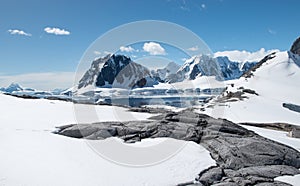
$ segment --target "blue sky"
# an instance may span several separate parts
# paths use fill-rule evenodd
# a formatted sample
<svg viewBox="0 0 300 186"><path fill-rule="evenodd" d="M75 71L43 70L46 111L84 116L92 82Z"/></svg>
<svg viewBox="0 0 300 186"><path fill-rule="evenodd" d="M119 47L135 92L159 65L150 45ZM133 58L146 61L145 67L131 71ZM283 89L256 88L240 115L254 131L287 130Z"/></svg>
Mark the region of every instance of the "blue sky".
<svg viewBox="0 0 300 186"><path fill-rule="evenodd" d="M5 84L9 81L8 77L37 73L74 72L83 54L93 41L106 32L120 25L134 21L149 20L160 20L172 22L183 26L191 30L203 39L213 52L228 50L245 50L253 52L263 48L267 50L272 49L288 50L291 44L300 34L299 13L300 1L296 0L178 0L156 0L146 1L137 0L81 1L77 0L73 1L54 0L50 1L34 0L0 0L0 86ZM64 35L54 35L56 31ZM11 77L12 82L17 80ZM52 29L57 28L61 30Z"/></svg>

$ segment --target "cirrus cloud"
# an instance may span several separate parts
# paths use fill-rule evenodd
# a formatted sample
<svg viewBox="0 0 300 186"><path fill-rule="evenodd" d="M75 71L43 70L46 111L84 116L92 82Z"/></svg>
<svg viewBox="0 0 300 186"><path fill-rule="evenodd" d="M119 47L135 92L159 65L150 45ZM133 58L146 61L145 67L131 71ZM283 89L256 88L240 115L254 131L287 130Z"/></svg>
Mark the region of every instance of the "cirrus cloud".
<svg viewBox="0 0 300 186"><path fill-rule="evenodd" d="M199 50L199 47L197 46L192 47L187 49L189 51L193 51L194 52Z"/></svg>
<svg viewBox="0 0 300 186"><path fill-rule="evenodd" d="M151 55L166 55L165 49L158 43L152 42L147 42L149 43L144 43L143 48L143 50L147 52Z"/></svg>
<svg viewBox="0 0 300 186"><path fill-rule="evenodd" d="M72 34L68 31L67 30L53 27L48 27L44 28L44 31L49 34L62 35L68 35Z"/></svg>
<svg viewBox="0 0 300 186"><path fill-rule="evenodd" d="M9 29L8 32L12 35L20 35L27 36L31 36L31 34L29 33L24 32L26 31L15 29Z"/></svg>

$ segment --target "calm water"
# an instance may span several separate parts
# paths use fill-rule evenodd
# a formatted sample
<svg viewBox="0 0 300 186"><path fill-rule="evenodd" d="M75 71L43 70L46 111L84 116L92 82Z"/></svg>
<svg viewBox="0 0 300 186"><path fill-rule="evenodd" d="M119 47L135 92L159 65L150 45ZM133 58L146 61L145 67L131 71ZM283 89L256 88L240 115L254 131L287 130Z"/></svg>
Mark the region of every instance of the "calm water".
<svg viewBox="0 0 300 186"><path fill-rule="evenodd" d="M171 97L138 97L120 98L116 98L110 99L112 98L107 98L103 101L110 104L112 104L125 105L133 107L140 107L146 105L163 105L177 107L181 108L196 105L198 105L206 101L211 97L209 96L192 96L188 97L184 96L173 96Z"/></svg>

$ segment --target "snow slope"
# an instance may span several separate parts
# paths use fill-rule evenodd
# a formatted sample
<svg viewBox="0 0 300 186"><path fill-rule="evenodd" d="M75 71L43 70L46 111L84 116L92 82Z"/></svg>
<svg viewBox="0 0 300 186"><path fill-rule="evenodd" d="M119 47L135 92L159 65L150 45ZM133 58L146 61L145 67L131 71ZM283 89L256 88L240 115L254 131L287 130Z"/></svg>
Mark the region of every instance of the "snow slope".
<svg viewBox="0 0 300 186"><path fill-rule="evenodd" d="M215 117L225 118L237 122L282 122L300 125L300 114L282 107L282 103L290 103L300 105L300 98L299 94L300 86L300 68L293 60L289 58L287 52L279 52L275 54L275 58L269 60L254 72L254 76L250 78L246 78L242 77L237 80L233 80L224 82L228 86L228 91L237 92L239 87L255 90L260 95L258 96L249 94L245 94L250 98L243 101L229 102L223 104L219 104L213 108L206 109L205 113L206 113Z"/></svg>
<svg viewBox="0 0 300 186"><path fill-rule="evenodd" d="M0 161L0 185L28 185L32 186L39 185L106 185L143 185L147 186L156 185L174 185L179 183L193 180L200 171L212 165L215 165L215 161L211 159L208 151L201 146L195 143L189 142L176 154L162 163L151 166L139 167L122 166L114 163L103 158L94 152L90 147L87 140L77 139L61 136L51 133L55 126L67 124L76 122L75 121L72 103L39 99L39 100L22 99L0 94L0 152L1 156ZM105 121L112 121L126 118L145 119L151 115L143 113L131 113L122 108L107 106L97 106L96 110L99 116L96 120ZM164 139L149 139L133 145L140 147L158 143ZM95 121L95 119L86 118L86 122L90 122ZM104 141L94 141L101 145ZM86 105L81 108L88 109L89 105ZM173 140L174 145L179 141ZM123 116L119 117L116 113Z"/></svg>

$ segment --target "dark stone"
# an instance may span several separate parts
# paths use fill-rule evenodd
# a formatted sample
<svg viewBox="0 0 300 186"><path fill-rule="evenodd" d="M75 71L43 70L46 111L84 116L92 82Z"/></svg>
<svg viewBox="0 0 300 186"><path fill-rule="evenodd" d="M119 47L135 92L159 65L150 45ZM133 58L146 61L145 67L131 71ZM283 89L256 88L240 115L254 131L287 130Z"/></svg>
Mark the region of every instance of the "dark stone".
<svg viewBox="0 0 300 186"><path fill-rule="evenodd" d="M145 86L147 82L148 81L144 78L141 79L136 82L138 83L136 83L139 88L141 88Z"/></svg>
<svg viewBox="0 0 300 186"><path fill-rule="evenodd" d="M257 95L258 97L258 93L256 93L256 91L249 89L243 89L242 91L245 93Z"/></svg>
<svg viewBox="0 0 300 186"><path fill-rule="evenodd" d="M221 180L225 175L222 168L218 167L214 167L212 168L211 168L199 174L199 178L196 180L198 181L204 185L211 185L216 182Z"/></svg>
<svg viewBox="0 0 300 186"><path fill-rule="evenodd" d="M292 111L300 113L300 106L295 104L287 103L283 103L283 105L282 106Z"/></svg>
<svg viewBox="0 0 300 186"><path fill-rule="evenodd" d="M300 37L296 39L291 47L290 51L294 54L300 54Z"/></svg>
<svg viewBox="0 0 300 186"><path fill-rule="evenodd" d="M210 168L200 173L197 179L202 185L249 185L275 183L280 185L280 182L274 182L274 178L283 175L292 175L299 174L300 162L300 152L290 147L260 136L252 131L246 129L237 124L224 119L216 119L203 114L198 114L189 109L177 113L171 112L151 117L152 120L144 121L116 122L103 122L91 124L82 124L59 127L57 133L62 135L79 138L98 139L103 139L114 136L120 137L126 142L130 143L139 141L145 138L168 137L181 140L192 141L202 145L208 150L218 166Z"/></svg>
<svg viewBox="0 0 300 186"><path fill-rule="evenodd" d="M276 57L276 52L274 52L266 56L252 67L246 71L244 73L241 77L249 78L253 76L253 72L257 71L255 70L257 69L264 63L275 57Z"/></svg>

